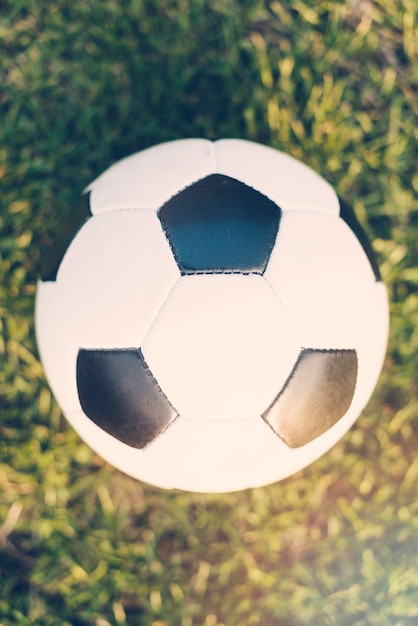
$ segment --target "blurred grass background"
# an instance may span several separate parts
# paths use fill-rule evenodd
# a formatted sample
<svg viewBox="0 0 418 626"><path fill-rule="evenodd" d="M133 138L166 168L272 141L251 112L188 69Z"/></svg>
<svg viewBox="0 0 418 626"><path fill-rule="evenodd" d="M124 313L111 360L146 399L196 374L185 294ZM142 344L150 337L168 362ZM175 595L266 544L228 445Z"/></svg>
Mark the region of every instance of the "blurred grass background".
<svg viewBox="0 0 418 626"><path fill-rule="evenodd" d="M0 4L0 556L0 626L259 626L412 626L418 624L418 414L417 333L418 318L417 93L417 0L241 0L54 0L3 0ZM374 396L355 426L324 458L282 483L234 494L200 495L154 489L120 474L91 452L67 425L49 391L37 356L33 325L34 294L42 256L80 203L81 189L116 159L161 141L193 136L248 138L287 151L317 169L354 208L373 241L391 300L391 336L385 368Z"/></svg>

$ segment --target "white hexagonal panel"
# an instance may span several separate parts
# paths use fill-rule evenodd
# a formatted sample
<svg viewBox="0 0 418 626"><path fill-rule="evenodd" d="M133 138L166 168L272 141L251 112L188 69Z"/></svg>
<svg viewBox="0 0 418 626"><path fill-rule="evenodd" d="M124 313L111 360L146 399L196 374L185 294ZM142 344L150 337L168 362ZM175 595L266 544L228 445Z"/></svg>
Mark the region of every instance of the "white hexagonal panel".
<svg viewBox="0 0 418 626"><path fill-rule="evenodd" d="M226 139L215 142L215 152L217 168L217 172L233 177L257 189L274 201L282 210L291 211L297 210L312 211L319 211L338 216L340 207L337 195L329 183L309 167L290 156L272 148L244 140Z"/></svg>
<svg viewBox="0 0 418 626"><path fill-rule="evenodd" d="M362 342L370 314L375 279L367 257L355 236L346 224L340 218L320 213L297 212L283 213L278 236L264 275L270 283L287 312L303 346L309 348L357 348Z"/></svg>
<svg viewBox="0 0 418 626"><path fill-rule="evenodd" d="M100 455L107 461L130 476L163 488L180 488L184 490L204 492L227 492L265 484L283 478L290 469L296 471L306 464L306 454L295 453L289 456L289 450L261 418L241 421L191 420L179 418L155 441L142 450L132 448L115 439L98 427L80 411L66 412L66 418L87 444L94 449L100 449Z"/></svg>
<svg viewBox="0 0 418 626"><path fill-rule="evenodd" d="M261 418L237 421L201 420L184 419L180 417L157 439L143 450L149 472L152 472L153 483L165 487L178 487L191 491L220 492L228 492L261 485L275 481L283 472L283 456L289 450ZM304 461L297 455L285 467L292 466L296 472Z"/></svg>
<svg viewBox="0 0 418 626"><path fill-rule="evenodd" d="M132 155L118 162L109 168L89 185L86 190L91 192L90 199L91 213L96 214L116 209L131 208L148 208L156 210L166 201L180 190L201 178L216 171L213 153L213 143L204 139L186 139L157 145Z"/></svg>
<svg viewBox="0 0 418 626"><path fill-rule="evenodd" d="M144 358L161 388L182 417L194 419L226 420L251 419L261 414L273 399L290 372L300 350L300 345L291 328L284 312L268 283L259 275L205 275L182 276L170 294L142 346Z"/></svg>
<svg viewBox="0 0 418 626"><path fill-rule="evenodd" d="M57 276L57 287L68 330L79 348L115 348L138 347L153 320L180 274L158 219L153 211L123 210L91 218L79 232L65 255Z"/></svg>

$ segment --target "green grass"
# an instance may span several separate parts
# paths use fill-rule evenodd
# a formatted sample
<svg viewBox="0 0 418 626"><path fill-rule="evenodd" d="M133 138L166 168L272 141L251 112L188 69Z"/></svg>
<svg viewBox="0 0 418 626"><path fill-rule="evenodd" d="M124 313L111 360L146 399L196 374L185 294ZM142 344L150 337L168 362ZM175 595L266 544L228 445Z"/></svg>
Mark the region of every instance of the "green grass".
<svg viewBox="0 0 418 626"><path fill-rule="evenodd" d="M40 1L6 0L0 7L0 412L0 626L302 626L412 626L418 623L418 437L417 332L418 322L417 90L418 8L416 0L329 1L185 0L73 0ZM248 138L285 150L317 169L354 206L375 247L391 301L391 337L384 371L371 402L350 432L322 459L285 481L267 487L226 495L200 495L159 490L134 481L108 466L83 443L65 421L49 391L36 352L33 323L34 297L43 254L79 205L81 191L98 173L119 158L158 142L190 136Z"/></svg>

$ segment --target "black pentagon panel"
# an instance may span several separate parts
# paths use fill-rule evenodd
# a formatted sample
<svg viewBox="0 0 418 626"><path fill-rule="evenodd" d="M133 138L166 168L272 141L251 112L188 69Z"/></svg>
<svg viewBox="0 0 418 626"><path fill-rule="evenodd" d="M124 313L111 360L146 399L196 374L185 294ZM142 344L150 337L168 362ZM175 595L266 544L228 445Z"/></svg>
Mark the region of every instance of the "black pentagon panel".
<svg viewBox="0 0 418 626"><path fill-rule="evenodd" d="M41 279L44 281L55 281L59 267L67 250L71 243L82 227L92 216L89 206L88 198L83 195L83 200L80 202L79 207L68 216L60 225L59 232L48 248L47 253L43 255L41 262Z"/></svg>
<svg viewBox="0 0 418 626"><path fill-rule="evenodd" d="M182 274L199 273L221 273L225 272L248 273L262 273L268 261L277 236L281 214L280 208L266 196L241 182L224 175L213 174L195 183L182 191L168 201L159 211L159 217Z"/></svg>
<svg viewBox="0 0 418 626"><path fill-rule="evenodd" d="M376 281L380 281L381 277L380 272L375 254L369 239L366 233L358 220L356 215L353 209L350 205L340 198L339 197L340 207L340 216L353 232L356 236L364 251L369 261L375 277Z"/></svg>
<svg viewBox="0 0 418 626"><path fill-rule="evenodd" d="M95 424L120 441L134 448L142 448L156 438L178 415L154 379L143 357L141 350L134 349L116 350L91 350L81 349L78 354L77 363L77 385L80 403L84 412Z"/></svg>
<svg viewBox="0 0 418 626"><path fill-rule="evenodd" d="M289 378L272 404L262 416L280 438L291 448L297 448L310 442L324 433L341 419L350 407L354 395L357 378L357 355L355 350L325 350L303 349Z"/></svg>

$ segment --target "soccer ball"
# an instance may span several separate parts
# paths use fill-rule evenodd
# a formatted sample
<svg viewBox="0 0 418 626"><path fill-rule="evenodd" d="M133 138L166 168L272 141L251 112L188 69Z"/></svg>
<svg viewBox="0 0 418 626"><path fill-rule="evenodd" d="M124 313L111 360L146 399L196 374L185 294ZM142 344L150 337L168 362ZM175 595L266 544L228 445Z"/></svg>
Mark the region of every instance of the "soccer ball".
<svg viewBox="0 0 418 626"><path fill-rule="evenodd" d="M388 301L371 250L352 212L340 202L332 187L306 165L276 150L247 141L190 139L170 142L144 150L113 165L89 186L91 216L82 224L63 256L56 273L39 282L36 303L36 331L40 354L49 383L68 421L88 444L115 467L136 478L157 486L203 492L227 492L271 483L295 473L329 450L349 429L370 398L382 366L388 335Z"/></svg>

